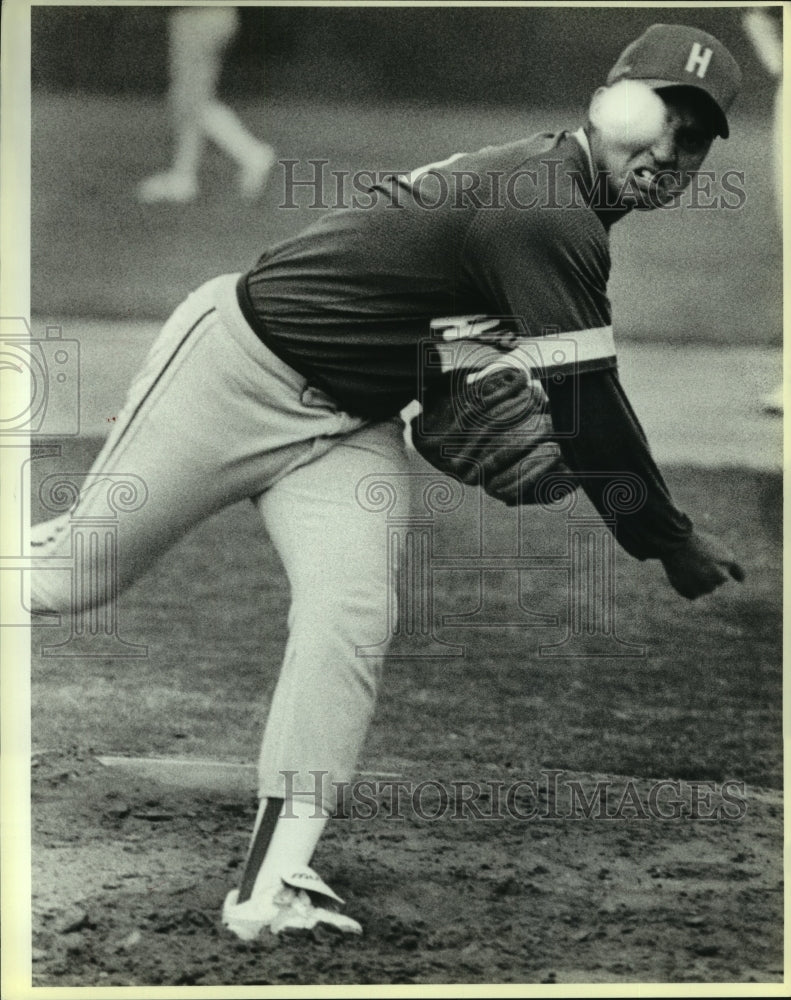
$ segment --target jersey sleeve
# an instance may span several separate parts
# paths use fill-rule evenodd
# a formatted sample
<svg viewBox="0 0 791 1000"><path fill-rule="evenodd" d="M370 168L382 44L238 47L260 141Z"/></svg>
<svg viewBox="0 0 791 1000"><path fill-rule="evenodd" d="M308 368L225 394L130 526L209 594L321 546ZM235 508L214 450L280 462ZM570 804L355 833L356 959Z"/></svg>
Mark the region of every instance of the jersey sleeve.
<svg viewBox="0 0 791 1000"><path fill-rule="evenodd" d="M587 372L573 379L556 380L551 378L543 382L549 400L553 424L556 428L573 427L573 432L559 436L561 452L566 463L573 472L579 474L579 483L597 510L607 521L620 545L636 559L662 559L685 543L693 529L690 519L676 508L663 478L651 455L647 439L623 389L616 371ZM623 479L624 474L640 484L641 502L635 504L633 509L619 513L613 522L607 494L613 484Z"/></svg>
<svg viewBox="0 0 791 1000"><path fill-rule="evenodd" d="M520 323L525 353L541 350L542 366L533 366L549 397L551 413L563 457L596 509L606 518L622 548L638 559L661 558L684 543L693 529L690 521L675 505L650 452L647 439L619 381L611 325L611 311L606 289L610 266L607 233L594 214L586 209L543 209L488 218L469 243L471 269L501 309L509 311ZM640 480L644 500L638 507L613 519L608 504L609 489L625 473Z"/></svg>
<svg viewBox="0 0 791 1000"><path fill-rule="evenodd" d="M574 207L561 209L542 207L526 210L511 208L480 212L466 239L463 257L469 278L498 309L518 327L521 349L538 362L533 366L542 374L615 369L616 359L607 286L610 264L607 232L590 208Z"/></svg>

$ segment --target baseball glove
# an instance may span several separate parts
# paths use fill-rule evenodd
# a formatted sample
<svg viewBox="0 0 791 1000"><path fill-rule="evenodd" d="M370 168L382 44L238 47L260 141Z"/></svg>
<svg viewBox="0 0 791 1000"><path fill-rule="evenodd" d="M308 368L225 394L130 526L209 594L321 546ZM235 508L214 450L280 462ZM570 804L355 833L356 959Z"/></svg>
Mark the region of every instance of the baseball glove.
<svg viewBox="0 0 791 1000"><path fill-rule="evenodd" d="M571 474L564 463L554 433L547 397L539 381L532 378L521 368L500 361L482 370L458 369L443 374L424 387L421 413L411 420L412 441L416 450L434 467L468 484L481 486L487 494L511 506L537 503L536 487L548 473Z"/></svg>

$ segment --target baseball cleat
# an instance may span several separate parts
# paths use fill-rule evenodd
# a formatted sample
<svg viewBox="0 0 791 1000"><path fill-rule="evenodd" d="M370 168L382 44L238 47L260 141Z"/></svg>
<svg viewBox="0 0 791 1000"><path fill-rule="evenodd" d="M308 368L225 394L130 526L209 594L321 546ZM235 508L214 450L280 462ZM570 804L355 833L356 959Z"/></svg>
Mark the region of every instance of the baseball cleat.
<svg viewBox="0 0 791 1000"><path fill-rule="evenodd" d="M337 905L344 902L309 867L294 870L290 876L283 876L280 884L273 886L242 903L238 903L238 890L230 891L225 900L222 913L222 924L243 941L253 941L266 930L275 935L289 931L307 931L319 926L331 928L343 934L362 934L362 927L358 922L338 912Z"/></svg>
<svg viewBox="0 0 791 1000"><path fill-rule="evenodd" d="M173 171L154 175L141 182L137 188L137 200L144 204L153 204L162 202L185 203L193 201L197 197L198 191L197 181L193 178Z"/></svg>
<svg viewBox="0 0 791 1000"><path fill-rule="evenodd" d="M266 185L270 173L276 161L276 155L272 147L267 144L262 143L259 150L249 160L242 170L239 177L239 190L242 197L246 199L254 199L261 194Z"/></svg>

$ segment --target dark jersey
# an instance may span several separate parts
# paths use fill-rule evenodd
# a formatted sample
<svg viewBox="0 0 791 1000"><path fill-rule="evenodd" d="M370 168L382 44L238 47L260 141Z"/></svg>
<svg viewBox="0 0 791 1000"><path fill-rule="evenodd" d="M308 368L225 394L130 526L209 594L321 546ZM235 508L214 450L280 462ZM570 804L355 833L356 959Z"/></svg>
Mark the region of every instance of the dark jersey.
<svg viewBox="0 0 791 1000"><path fill-rule="evenodd" d="M564 362L595 369L615 366L607 285L610 262L606 223L579 198L580 187L591 183L587 154L574 136L562 132L460 155L374 187L358 207L333 211L298 235L270 249L243 279L242 303L249 321L275 353L332 395L347 411L373 417L391 416L417 395L418 344L430 337L430 322L436 318L483 314L515 317L522 340L531 341L549 334L571 335L575 354Z"/></svg>
<svg viewBox="0 0 791 1000"><path fill-rule="evenodd" d="M267 346L350 412L377 420L393 415L418 395L435 338L441 367L475 367L470 355L480 346L481 317L507 317L493 329L495 339L504 331L501 347L526 356L545 386L563 454L597 509L608 517L608 483L624 472L637 476L645 486L645 503L636 510L620 515L614 530L619 542L636 558L660 557L683 542L692 529L688 518L676 509L618 380L607 289L610 266L608 229L616 213L597 209L594 178L584 137L562 132L460 155L373 187L359 206L332 211L296 236L268 250L238 283L239 301L246 318Z"/></svg>

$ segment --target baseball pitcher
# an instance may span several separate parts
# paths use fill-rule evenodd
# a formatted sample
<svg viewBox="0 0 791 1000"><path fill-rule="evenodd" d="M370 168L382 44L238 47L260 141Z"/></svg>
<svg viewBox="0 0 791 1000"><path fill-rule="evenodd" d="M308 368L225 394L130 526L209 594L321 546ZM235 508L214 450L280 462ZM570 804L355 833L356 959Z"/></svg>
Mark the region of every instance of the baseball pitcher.
<svg viewBox="0 0 791 1000"><path fill-rule="evenodd" d="M222 912L223 925L241 938L326 924L349 934L362 931L309 863L334 804L334 783L351 780L372 713L383 661L355 656L356 647L381 643L393 581L380 524L358 505L354 488L369 473L400 474L408 471L402 409L416 398L423 408L411 427L414 445L431 463L509 504L533 503L542 477L558 475L568 490L581 484L602 513L609 480L627 471L643 481L646 503L617 519L616 539L634 558L660 562L673 589L692 600L744 574L725 546L699 532L673 501L619 380L609 298L609 229L629 212L667 206L680 197L717 137L729 137L728 112L740 86L739 67L720 41L695 27L655 24L627 48L593 96L584 126L459 155L373 184L359 204L331 211L302 233L266 250L248 272L211 279L176 308L156 342L92 471L134 473L147 483L148 502L119 522L119 581L126 587L195 524L234 501L251 498L280 555L291 585L289 636L263 739L259 767L259 809L241 882L228 893ZM33 587L36 608L67 613L73 608L69 572L37 572ZM65 518L36 526L33 553L69 554ZM94 501L88 491L78 501L85 512ZM317 803L315 771L325 776Z"/></svg>

